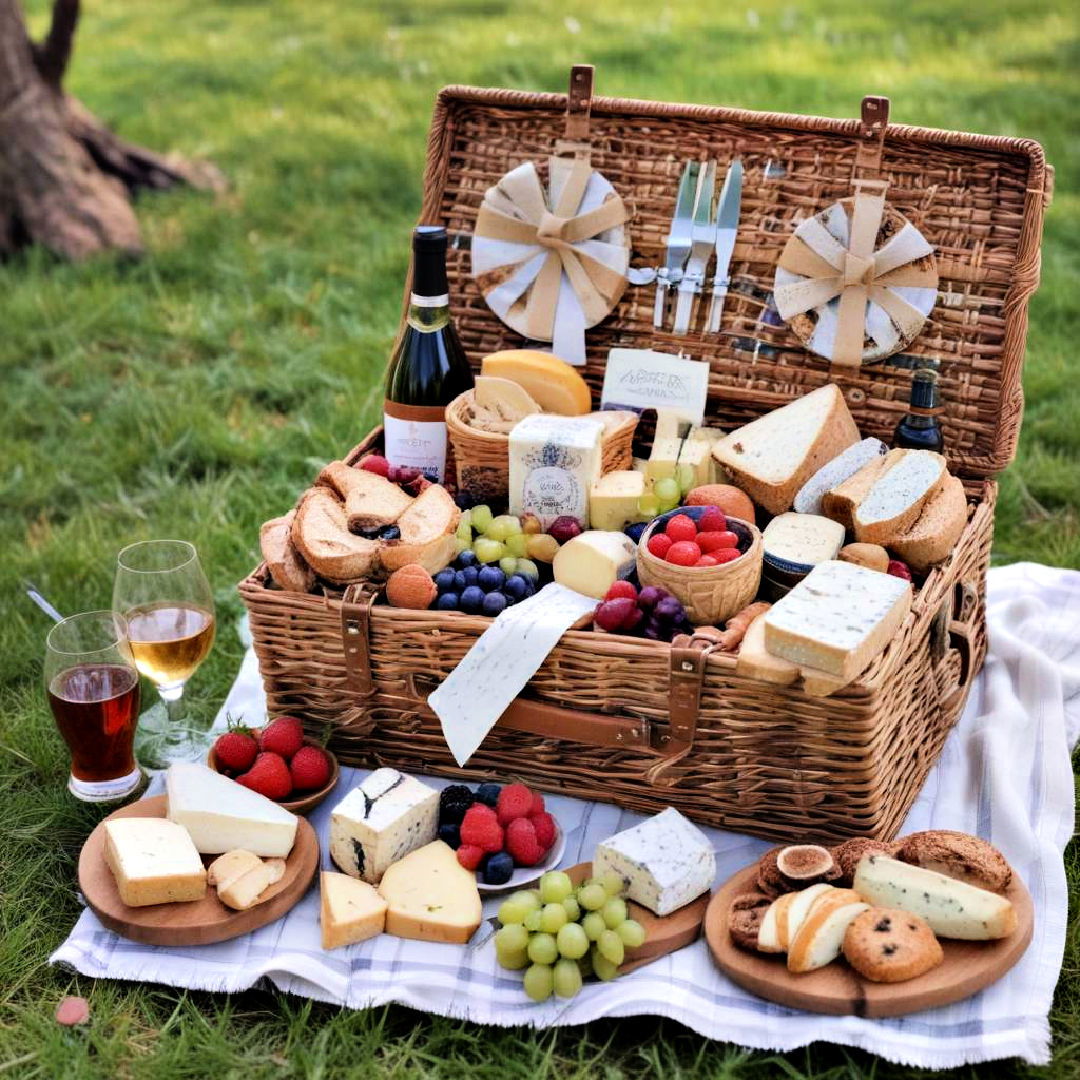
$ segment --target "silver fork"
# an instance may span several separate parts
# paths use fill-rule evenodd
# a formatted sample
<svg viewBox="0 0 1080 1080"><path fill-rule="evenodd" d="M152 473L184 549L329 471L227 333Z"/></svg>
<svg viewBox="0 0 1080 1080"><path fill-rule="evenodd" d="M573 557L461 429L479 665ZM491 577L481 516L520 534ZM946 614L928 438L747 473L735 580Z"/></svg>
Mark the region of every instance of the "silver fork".
<svg viewBox="0 0 1080 1080"><path fill-rule="evenodd" d="M711 256L716 237L717 225L712 209L715 191L717 164L715 160L709 160L701 174L694 211L692 231L692 249L687 268L679 283L674 329L676 334L685 334L690 326L696 297L702 290L706 268Z"/></svg>
<svg viewBox="0 0 1080 1080"><path fill-rule="evenodd" d="M684 268L691 253L693 239L692 234L694 206L700 168L700 162L690 160L684 168L679 185L676 204L667 240L666 265L659 268L657 274L653 324L655 328L663 328L669 289L679 284Z"/></svg>

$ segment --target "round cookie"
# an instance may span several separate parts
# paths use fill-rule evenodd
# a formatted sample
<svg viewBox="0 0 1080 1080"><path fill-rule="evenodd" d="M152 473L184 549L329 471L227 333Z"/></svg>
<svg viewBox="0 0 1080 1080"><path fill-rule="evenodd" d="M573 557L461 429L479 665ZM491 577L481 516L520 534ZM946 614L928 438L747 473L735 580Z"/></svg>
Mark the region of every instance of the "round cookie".
<svg viewBox="0 0 1080 1080"><path fill-rule="evenodd" d="M903 861L994 892L1003 892L1011 881L1012 872L1008 862L999 850L981 838L953 830L930 830L912 834L901 839L895 857Z"/></svg>
<svg viewBox="0 0 1080 1080"><path fill-rule="evenodd" d="M856 837L848 840L831 848L831 854L840 871L842 883L850 887L858 863L865 855L872 854L893 855L894 847L889 843L865 837Z"/></svg>
<svg viewBox="0 0 1080 1080"><path fill-rule="evenodd" d="M848 963L860 974L871 981L881 983L896 983L918 977L940 964L944 957L942 947L928 924L921 917L896 909L873 907L859 914L848 927L844 937L843 952Z"/></svg>
<svg viewBox="0 0 1080 1080"><path fill-rule="evenodd" d="M773 899L761 892L745 892L734 897L729 910L728 923L730 935L736 945L747 950L756 951L758 947L758 935L761 922Z"/></svg>

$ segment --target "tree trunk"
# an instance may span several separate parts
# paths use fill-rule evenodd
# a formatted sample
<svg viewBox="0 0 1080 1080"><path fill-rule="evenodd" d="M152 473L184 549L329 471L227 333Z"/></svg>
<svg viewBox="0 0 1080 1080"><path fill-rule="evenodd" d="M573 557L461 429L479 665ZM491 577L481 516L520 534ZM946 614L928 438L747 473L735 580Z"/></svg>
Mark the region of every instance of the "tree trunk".
<svg viewBox="0 0 1080 1080"><path fill-rule="evenodd" d="M109 249L136 255L143 251L140 231L129 197L140 188L163 189L182 183L215 191L224 188L223 178L212 165L163 157L126 143L113 134L76 100L62 93L62 80L70 56L79 13L79 0L55 0L51 27L44 41L36 45L29 40L17 0L0 0L0 256L28 243L39 244L67 259L81 259Z"/></svg>

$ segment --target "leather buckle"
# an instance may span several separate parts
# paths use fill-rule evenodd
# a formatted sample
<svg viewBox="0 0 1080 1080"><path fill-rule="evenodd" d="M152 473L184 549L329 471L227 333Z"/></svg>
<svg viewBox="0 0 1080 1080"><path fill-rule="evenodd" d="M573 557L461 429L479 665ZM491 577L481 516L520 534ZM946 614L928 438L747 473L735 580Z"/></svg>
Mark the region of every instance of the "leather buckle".
<svg viewBox="0 0 1080 1080"><path fill-rule="evenodd" d="M379 592L369 583L353 584L347 588L341 602L341 622L346 684L348 690L363 697L369 697L374 693L375 687L370 660L369 641L371 609Z"/></svg>

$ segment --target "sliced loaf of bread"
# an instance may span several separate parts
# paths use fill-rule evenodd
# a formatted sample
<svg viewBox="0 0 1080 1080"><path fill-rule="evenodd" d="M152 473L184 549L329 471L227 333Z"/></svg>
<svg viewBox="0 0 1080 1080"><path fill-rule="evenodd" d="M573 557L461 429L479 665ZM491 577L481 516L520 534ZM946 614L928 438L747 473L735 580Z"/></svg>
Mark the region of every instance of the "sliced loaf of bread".
<svg viewBox="0 0 1080 1080"><path fill-rule="evenodd" d="M260 543L263 556L272 579L284 591L309 592L315 584L315 574L299 554L292 540L291 533L295 510L286 515L265 522L260 529Z"/></svg>
<svg viewBox="0 0 1080 1080"><path fill-rule="evenodd" d="M960 479L949 475L933 497L926 501L915 524L889 541L889 547L914 570L921 572L949 557L967 522L968 510L963 484Z"/></svg>
<svg viewBox="0 0 1080 1080"><path fill-rule="evenodd" d="M866 438L848 448L816 472L803 486L794 498L793 508L798 514L823 514L822 501L828 492L842 484L865 466L881 459L887 452L886 444L875 438Z"/></svg>
<svg viewBox="0 0 1080 1080"><path fill-rule="evenodd" d="M822 514L842 524L847 529L853 529L854 510L871 489L876 481L903 456L905 450L891 450L882 456L876 456L861 467L846 479L824 493L821 500Z"/></svg>
<svg viewBox="0 0 1080 1080"><path fill-rule="evenodd" d="M889 546L893 539L905 533L917 520L925 503L937 493L948 476L946 461L940 454L924 450L906 450L901 457L888 466L857 505L853 514L853 525L857 541Z"/></svg>
<svg viewBox="0 0 1080 1080"><path fill-rule="evenodd" d="M859 440L859 433L838 386L828 384L737 429L712 445L713 457L754 501L773 514L779 514L789 509L797 492L815 472Z"/></svg>
<svg viewBox="0 0 1080 1080"><path fill-rule="evenodd" d="M301 498L292 523L291 538L301 556L319 576L333 583L346 584L378 573L380 543L357 536L349 532L347 517L344 506L329 487L317 485L308 490Z"/></svg>
<svg viewBox="0 0 1080 1080"><path fill-rule="evenodd" d="M389 573L409 563L418 563L431 573L441 570L453 559L456 549L454 534L462 513L445 488L440 485L432 485L424 490L397 520L401 535L399 540L384 541L380 557L385 570Z"/></svg>

